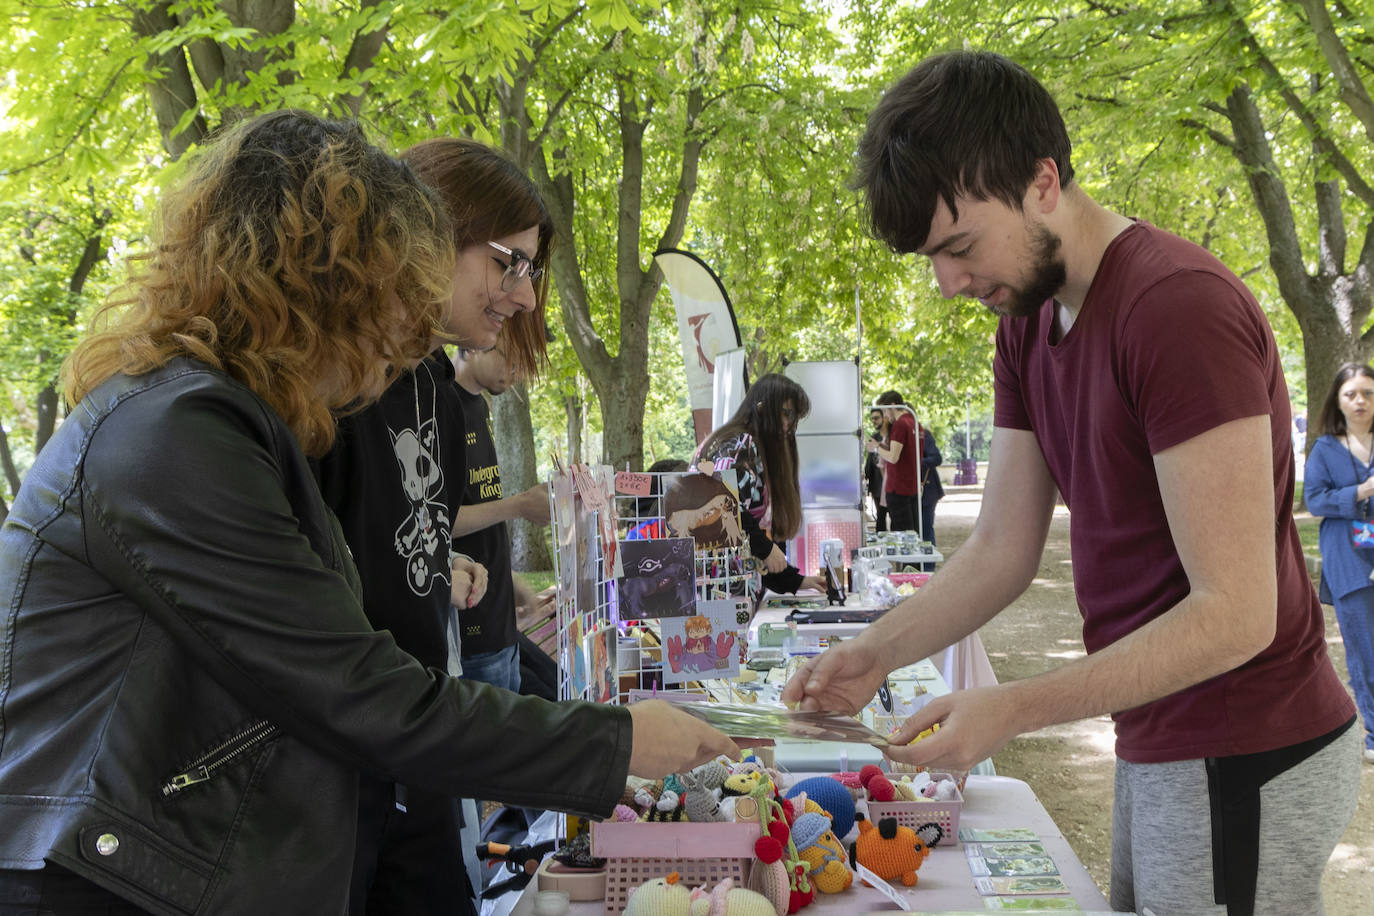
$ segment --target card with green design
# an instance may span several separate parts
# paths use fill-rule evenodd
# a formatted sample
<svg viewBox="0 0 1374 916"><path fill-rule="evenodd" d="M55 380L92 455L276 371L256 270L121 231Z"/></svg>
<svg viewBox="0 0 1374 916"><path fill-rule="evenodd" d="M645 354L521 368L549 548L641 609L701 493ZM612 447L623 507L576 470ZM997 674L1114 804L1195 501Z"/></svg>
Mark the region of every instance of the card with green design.
<svg viewBox="0 0 1374 916"><path fill-rule="evenodd" d="M1039 836L1033 829L1021 827L1005 828L984 828L962 827L958 830L960 841L964 843L1035 842L1039 841Z"/></svg>
<svg viewBox="0 0 1374 916"><path fill-rule="evenodd" d="M1034 875L1058 875L1058 869L1050 857L989 858L979 857L970 857L968 861L971 873L976 876L987 876L1004 877Z"/></svg>
<svg viewBox="0 0 1374 916"><path fill-rule="evenodd" d="M968 857L999 858L1011 858L1048 856L1048 853L1041 842L1008 842L1006 843L969 843L963 847Z"/></svg>
<svg viewBox="0 0 1374 916"><path fill-rule="evenodd" d="M1037 876L993 877L974 877L974 883L979 893L985 896L998 895L1018 895L1067 894L1070 890L1059 875L1039 875Z"/></svg>
<svg viewBox="0 0 1374 916"><path fill-rule="evenodd" d="M989 910L1001 910L1017 912L1042 913L1054 913L1071 912L1085 916L1086 911L1081 910L1076 900L1068 897L989 897L984 901Z"/></svg>

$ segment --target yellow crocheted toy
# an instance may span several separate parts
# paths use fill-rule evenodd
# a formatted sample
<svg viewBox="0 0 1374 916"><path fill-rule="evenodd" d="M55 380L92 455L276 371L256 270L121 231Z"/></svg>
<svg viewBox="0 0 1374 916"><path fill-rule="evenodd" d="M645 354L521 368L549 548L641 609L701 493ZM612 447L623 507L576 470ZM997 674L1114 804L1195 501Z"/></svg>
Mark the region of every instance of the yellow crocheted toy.
<svg viewBox="0 0 1374 916"><path fill-rule="evenodd" d="M823 893L834 894L848 889L853 884L853 873L848 865L845 848L833 832L829 816L823 813L808 812L797 818L792 827L793 840L798 848L800 857L808 863L808 874L817 890Z"/></svg>

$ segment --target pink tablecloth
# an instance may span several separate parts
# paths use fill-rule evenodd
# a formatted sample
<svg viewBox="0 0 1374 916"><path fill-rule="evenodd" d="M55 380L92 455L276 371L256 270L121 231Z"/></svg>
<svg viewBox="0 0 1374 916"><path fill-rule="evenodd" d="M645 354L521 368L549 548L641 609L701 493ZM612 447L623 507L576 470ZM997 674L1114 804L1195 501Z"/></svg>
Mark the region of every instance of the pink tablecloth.
<svg viewBox="0 0 1374 916"><path fill-rule="evenodd" d="M1027 783L1006 777L972 775L968 778L960 827L1028 827L1036 831L1080 907L1085 910L1109 910L1107 902ZM985 910L984 899L976 892L962 845L939 846L920 869L918 887L903 891L910 910ZM820 895L816 904L803 910L803 914L845 914L895 912L895 905L872 889L857 886L839 895ZM535 887L533 881L512 911L515 916L530 915ZM570 913L585 916L604 913L602 903L574 904Z"/></svg>

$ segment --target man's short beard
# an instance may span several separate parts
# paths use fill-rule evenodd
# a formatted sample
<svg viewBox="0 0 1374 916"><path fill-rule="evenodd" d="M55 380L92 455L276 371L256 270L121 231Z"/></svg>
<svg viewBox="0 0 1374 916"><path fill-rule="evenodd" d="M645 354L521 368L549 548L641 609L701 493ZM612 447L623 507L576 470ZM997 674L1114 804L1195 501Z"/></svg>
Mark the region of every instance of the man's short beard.
<svg viewBox="0 0 1374 916"><path fill-rule="evenodd" d="M1030 239L1033 261L1029 285L1022 288L1013 288L1007 303L994 309L997 314L1012 317L1028 317L1037 313L1047 300L1051 299L1066 282L1066 264L1058 254L1062 240L1043 226L1036 226L1030 229Z"/></svg>

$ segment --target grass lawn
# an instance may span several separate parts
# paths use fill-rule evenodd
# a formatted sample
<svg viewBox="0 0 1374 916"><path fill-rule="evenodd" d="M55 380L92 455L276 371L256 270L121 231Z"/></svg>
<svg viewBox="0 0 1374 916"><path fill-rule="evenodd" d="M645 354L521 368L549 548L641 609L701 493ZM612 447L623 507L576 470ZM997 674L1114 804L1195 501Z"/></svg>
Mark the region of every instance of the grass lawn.
<svg viewBox="0 0 1374 916"><path fill-rule="evenodd" d="M529 572L515 571L514 575L523 581L530 589L535 594L555 584L555 573L551 570L546 571L533 571Z"/></svg>
<svg viewBox="0 0 1374 916"><path fill-rule="evenodd" d="M1321 518L1309 515L1304 501L1303 481L1297 481L1295 488L1293 509L1304 554L1315 557L1319 556L1318 538Z"/></svg>
<svg viewBox="0 0 1374 916"><path fill-rule="evenodd" d="M1304 554L1315 556L1319 556L1318 538L1321 519L1308 516L1296 518L1298 531Z"/></svg>

